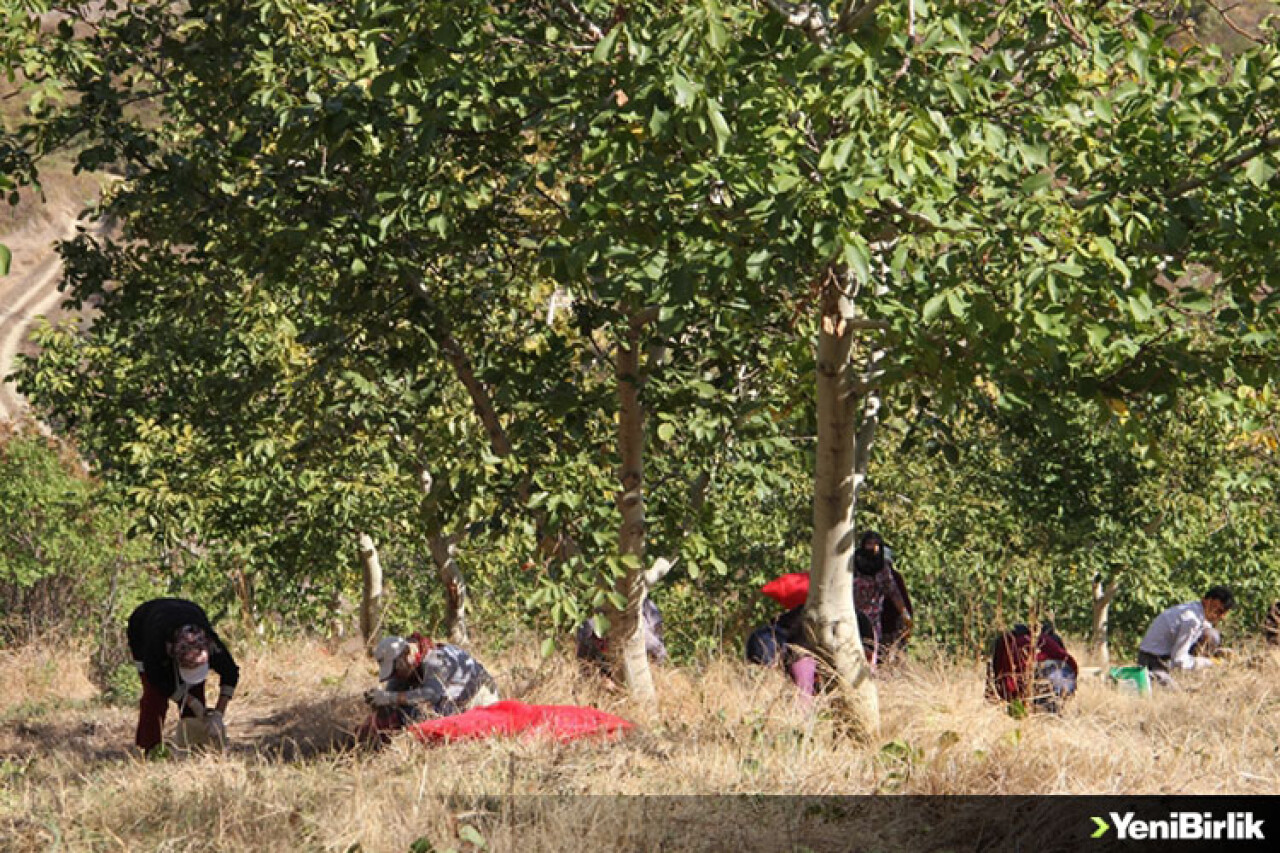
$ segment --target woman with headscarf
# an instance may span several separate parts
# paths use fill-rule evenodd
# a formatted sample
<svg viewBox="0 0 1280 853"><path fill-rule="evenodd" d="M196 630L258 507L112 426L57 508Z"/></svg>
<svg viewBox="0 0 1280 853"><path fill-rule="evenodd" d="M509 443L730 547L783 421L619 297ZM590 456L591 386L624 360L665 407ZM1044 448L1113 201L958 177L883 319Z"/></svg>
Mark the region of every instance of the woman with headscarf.
<svg viewBox="0 0 1280 853"><path fill-rule="evenodd" d="M894 576L891 557L880 535L873 531L864 532L854 556L854 609L865 617L871 628L872 644L868 657L873 670L877 665L885 638L883 626L887 600L900 620L903 636L913 628L913 619L908 601Z"/></svg>

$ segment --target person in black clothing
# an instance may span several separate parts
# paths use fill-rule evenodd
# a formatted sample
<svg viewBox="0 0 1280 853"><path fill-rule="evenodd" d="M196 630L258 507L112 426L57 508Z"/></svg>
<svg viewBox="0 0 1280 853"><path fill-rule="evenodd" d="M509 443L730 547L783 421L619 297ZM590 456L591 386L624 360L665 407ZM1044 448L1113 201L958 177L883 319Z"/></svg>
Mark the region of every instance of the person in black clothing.
<svg viewBox="0 0 1280 853"><path fill-rule="evenodd" d="M914 618L901 574L895 568L892 553L878 533L869 530L862 535L859 546L853 557L853 589L855 610L871 624L872 643L869 661L874 672L882 656L892 647L903 648L913 628Z"/></svg>
<svg viewBox="0 0 1280 853"><path fill-rule="evenodd" d="M238 683L239 668L212 626L204 610L192 602L174 597L147 601L134 610L128 619L127 640L143 688L135 741L142 750L148 751L160 744L169 701L178 704L180 716L203 718L208 735L217 743L225 739L224 713ZM218 673L221 683L216 706L210 710L205 703L205 682L210 669Z"/></svg>

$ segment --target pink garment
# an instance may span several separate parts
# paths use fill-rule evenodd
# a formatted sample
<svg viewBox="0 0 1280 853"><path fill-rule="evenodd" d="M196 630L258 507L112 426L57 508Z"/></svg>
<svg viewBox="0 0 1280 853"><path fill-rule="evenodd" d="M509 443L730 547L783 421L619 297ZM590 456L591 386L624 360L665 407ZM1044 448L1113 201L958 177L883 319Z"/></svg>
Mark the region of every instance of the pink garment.
<svg viewBox="0 0 1280 853"><path fill-rule="evenodd" d="M882 617L886 598L890 598L900 611L905 611L906 605L892 575L890 564L886 562L885 567L871 576L856 571L853 576L854 590L854 602L856 610L864 615L870 622L874 644L869 660L872 668L876 668L879 648L882 640Z"/></svg>
<svg viewBox="0 0 1280 853"><path fill-rule="evenodd" d="M788 666L788 673L800 692L805 704L811 703L816 691L816 674L817 666L816 661L812 656L797 656Z"/></svg>

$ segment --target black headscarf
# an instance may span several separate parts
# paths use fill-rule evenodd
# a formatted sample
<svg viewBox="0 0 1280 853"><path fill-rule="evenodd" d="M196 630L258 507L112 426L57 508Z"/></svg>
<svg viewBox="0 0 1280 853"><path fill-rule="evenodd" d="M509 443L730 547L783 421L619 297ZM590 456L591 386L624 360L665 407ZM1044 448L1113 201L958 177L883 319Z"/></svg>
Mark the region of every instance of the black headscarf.
<svg viewBox="0 0 1280 853"><path fill-rule="evenodd" d="M875 575L885 567L885 546L882 538L876 531L866 531L861 538L859 546L854 555L854 566L856 573L864 575ZM871 550L868 546L873 542L879 545L878 551Z"/></svg>

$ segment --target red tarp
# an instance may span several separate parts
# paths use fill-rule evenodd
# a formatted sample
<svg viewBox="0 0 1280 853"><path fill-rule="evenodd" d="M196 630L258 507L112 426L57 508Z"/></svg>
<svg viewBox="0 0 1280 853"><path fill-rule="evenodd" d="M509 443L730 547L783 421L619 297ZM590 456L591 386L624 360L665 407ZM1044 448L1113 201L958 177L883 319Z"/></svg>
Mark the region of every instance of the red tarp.
<svg viewBox="0 0 1280 853"><path fill-rule="evenodd" d="M438 742L514 735L526 732L550 736L563 742L594 735L619 735L633 728L633 724L624 719L593 708L580 706L534 705L512 700L507 700L456 715L433 719L410 726L408 730L422 742Z"/></svg>
<svg viewBox="0 0 1280 853"><path fill-rule="evenodd" d="M778 602L785 610L790 610L800 606L806 602L810 579L808 573L790 573L777 578L764 585L761 590L763 594Z"/></svg>

